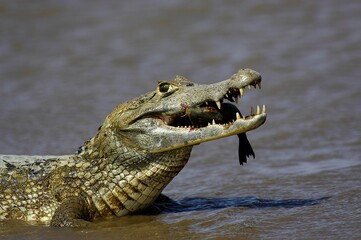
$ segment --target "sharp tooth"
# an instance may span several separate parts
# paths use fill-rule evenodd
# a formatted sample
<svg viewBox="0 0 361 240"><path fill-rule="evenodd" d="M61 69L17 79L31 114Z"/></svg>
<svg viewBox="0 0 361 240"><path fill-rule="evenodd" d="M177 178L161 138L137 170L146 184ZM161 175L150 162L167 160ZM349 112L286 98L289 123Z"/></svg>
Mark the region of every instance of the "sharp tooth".
<svg viewBox="0 0 361 240"><path fill-rule="evenodd" d="M213 126L214 125L216 124L214 118L212 121Z"/></svg>
<svg viewBox="0 0 361 240"><path fill-rule="evenodd" d="M259 115L261 113L259 105L257 105L257 113L255 114Z"/></svg>
<svg viewBox="0 0 361 240"><path fill-rule="evenodd" d="M208 102L206 100L205 104L208 106Z"/></svg>
<svg viewBox="0 0 361 240"><path fill-rule="evenodd" d="M247 118L244 116L242 116L242 119L245 120Z"/></svg>
<svg viewBox="0 0 361 240"><path fill-rule="evenodd" d="M228 94L225 94L225 97L228 98Z"/></svg>
<svg viewBox="0 0 361 240"><path fill-rule="evenodd" d="M249 84L248 87L249 91L251 88L251 86Z"/></svg>
<svg viewBox="0 0 361 240"><path fill-rule="evenodd" d="M237 111L236 114L236 119L239 120L241 119L241 117L239 113Z"/></svg>
<svg viewBox="0 0 361 240"><path fill-rule="evenodd" d="M266 106L264 105L263 104L262 113L266 113Z"/></svg>
<svg viewBox="0 0 361 240"><path fill-rule="evenodd" d="M221 105L220 101L216 101L216 106L217 104L218 109L221 109Z"/></svg>
<svg viewBox="0 0 361 240"><path fill-rule="evenodd" d="M244 94L244 88L241 88L239 89L240 95L241 98Z"/></svg>
<svg viewBox="0 0 361 240"><path fill-rule="evenodd" d="M212 125L210 124L212 123L208 123L208 126Z"/></svg>

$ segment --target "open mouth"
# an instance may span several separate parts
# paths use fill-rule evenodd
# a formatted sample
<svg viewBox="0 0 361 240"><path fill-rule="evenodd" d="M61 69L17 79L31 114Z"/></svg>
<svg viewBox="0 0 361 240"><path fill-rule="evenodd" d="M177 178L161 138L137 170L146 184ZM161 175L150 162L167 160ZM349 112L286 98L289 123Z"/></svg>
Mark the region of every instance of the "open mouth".
<svg viewBox="0 0 361 240"><path fill-rule="evenodd" d="M245 89L257 88L261 89L260 81L255 80L245 88L230 88L221 99L216 100L210 99L192 106L181 105L184 110L178 114L170 116L166 116L164 115L160 117L166 125L174 127L197 129L216 124L218 125L229 126L237 120L243 119L244 120L251 119L255 116L266 112L265 104L263 107L257 106L255 111L252 107L251 109L251 113L245 116L241 114L240 110L232 103L238 103L239 98L243 97Z"/></svg>

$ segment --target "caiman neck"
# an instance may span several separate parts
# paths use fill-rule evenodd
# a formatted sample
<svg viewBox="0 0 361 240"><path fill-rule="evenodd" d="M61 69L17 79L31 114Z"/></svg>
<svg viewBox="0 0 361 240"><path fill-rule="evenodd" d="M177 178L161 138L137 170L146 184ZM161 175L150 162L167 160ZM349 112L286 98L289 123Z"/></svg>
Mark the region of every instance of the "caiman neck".
<svg viewBox="0 0 361 240"><path fill-rule="evenodd" d="M97 179L97 183L90 183L84 182L83 190L91 196L94 203L101 215L109 215L114 214L120 216L149 206L168 184L182 169L188 161L192 147L190 146L159 153L146 153L128 146L126 142L110 129L101 127L96 136L85 143L81 151L78 155L87 167L80 166L79 169L84 172L85 177L88 171L94 174L90 181ZM96 176L101 176L98 180Z"/></svg>

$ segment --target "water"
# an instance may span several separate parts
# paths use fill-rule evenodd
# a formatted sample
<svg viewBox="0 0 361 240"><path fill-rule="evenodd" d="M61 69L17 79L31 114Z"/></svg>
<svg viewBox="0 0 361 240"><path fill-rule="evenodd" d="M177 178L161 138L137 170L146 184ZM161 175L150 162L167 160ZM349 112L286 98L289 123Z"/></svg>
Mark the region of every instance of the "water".
<svg viewBox="0 0 361 240"><path fill-rule="evenodd" d="M218 140L195 147L188 165L164 191L168 196L202 209L195 211L187 210L155 216L131 216L101 220L87 229L59 229L42 226L34 226L18 221L0 221L0 239L228 239L361 239L361 193L360 106L361 46L360 15L361 5L360 1L224 1L91 1L25 1L9 0L0 2L0 154L72 154L84 141L93 136L105 117L117 104L152 90L157 80L173 78L178 73L198 83L211 83L225 79L242 67L250 67L263 74L262 90L249 92L239 105L243 112L249 112L250 106L266 103L268 111L267 124L248 134L257 157L242 167L237 164L237 137ZM260 200L270 202L272 206L259 204ZM222 205L218 208L207 207L215 205ZM302 202L291 202L297 198Z"/></svg>

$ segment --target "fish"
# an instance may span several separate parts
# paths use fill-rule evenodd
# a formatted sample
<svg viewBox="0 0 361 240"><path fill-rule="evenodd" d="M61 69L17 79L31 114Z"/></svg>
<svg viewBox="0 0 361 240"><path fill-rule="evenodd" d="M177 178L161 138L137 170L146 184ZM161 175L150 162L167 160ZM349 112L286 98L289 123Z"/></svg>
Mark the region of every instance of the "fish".
<svg viewBox="0 0 361 240"><path fill-rule="evenodd" d="M189 107L186 110L186 115L193 126L206 126L207 124L212 122L224 124L234 121L237 111L242 118L240 110L233 104L229 103L222 103L220 109L214 104L210 103L209 105L203 106L205 105ZM246 133L237 134L239 140L238 151L239 164L242 165L247 162L247 159L251 157L255 158L255 154L253 149L247 137Z"/></svg>

